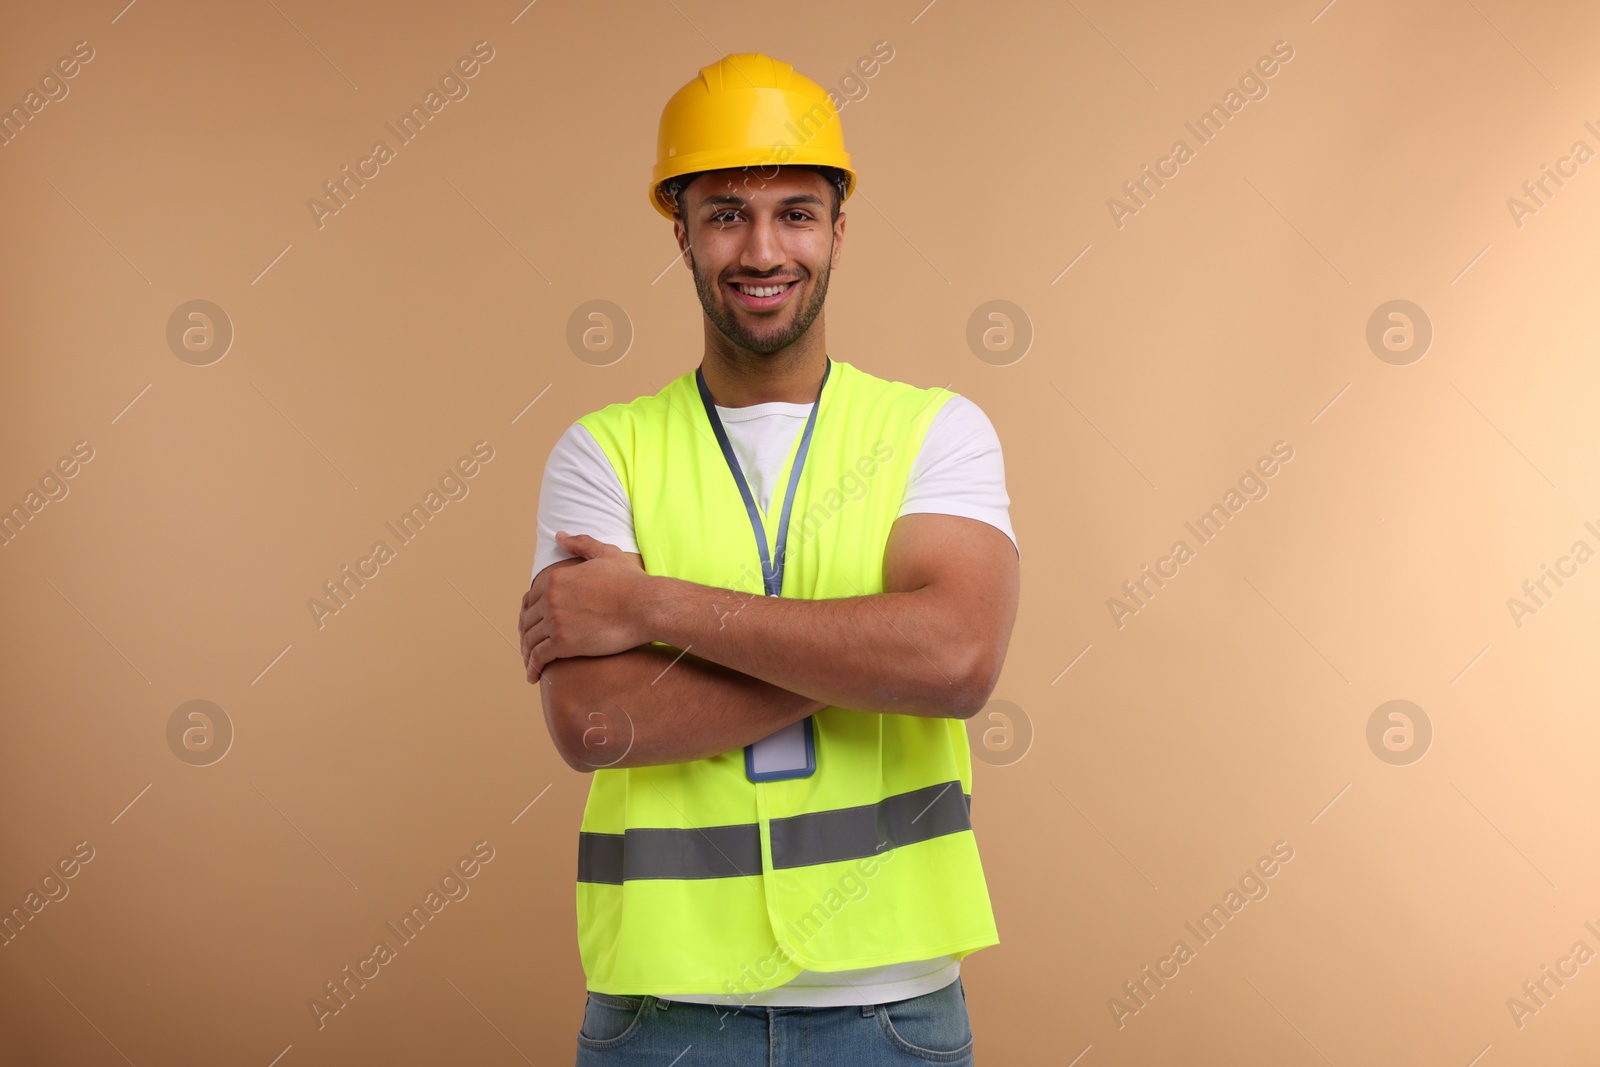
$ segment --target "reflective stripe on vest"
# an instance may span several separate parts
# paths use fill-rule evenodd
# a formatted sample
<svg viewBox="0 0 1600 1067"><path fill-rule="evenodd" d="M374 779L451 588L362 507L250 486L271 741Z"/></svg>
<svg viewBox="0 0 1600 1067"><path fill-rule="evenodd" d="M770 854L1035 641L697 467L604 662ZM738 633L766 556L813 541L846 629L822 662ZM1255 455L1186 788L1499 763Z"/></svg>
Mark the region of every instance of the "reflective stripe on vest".
<svg viewBox="0 0 1600 1067"><path fill-rule="evenodd" d="M877 803L815 812L770 820L770 835L774 869L790 868L869 857L882 851L969 829L971 796L960 791L960 781L951 781L889 797ZM580 832L578 881L619 885L633 879L691 879L747 876L762 874L759 824L748 823L696 828L630 828L623 834Z"/></svg>

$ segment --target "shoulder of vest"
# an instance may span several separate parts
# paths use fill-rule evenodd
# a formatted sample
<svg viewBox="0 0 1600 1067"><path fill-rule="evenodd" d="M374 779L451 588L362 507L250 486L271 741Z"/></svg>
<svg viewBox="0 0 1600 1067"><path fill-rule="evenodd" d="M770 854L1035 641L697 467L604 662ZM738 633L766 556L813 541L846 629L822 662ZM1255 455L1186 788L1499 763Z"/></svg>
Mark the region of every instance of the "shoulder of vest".
<svg viewBox="0 0 1600 1067"><path fill-rule="evenodd" d="M662 416L670 412L672 403L681 403L681 395L686 387L690 393L696 393L693 369L670 381L654 394L641 395L629 401L612 403L583 415L575 421L587 428L603 446L605 438L627 433L629 427L641 421Z"/></svg>
<svg viewBox="0 0 1600 1067"><path fill-rule="evenodd" d="M675 417L673 407L692 418L689 402L699 405L693 369L667 382L657 393L638 396L631 401L610 403L575 420L586 428L610 462L626 492L632 497L636 458L641 447L649 448L648 441L661 433L668 420Z"/></svg>
<svg viewBox="0 0 1600 1067"><path fill-rule="evenodd" d="M834 359L835 365L846 369L852 395L872 402L893 405L903 410L905 418L926 422L952 397L959 395L950 389L936 386L922 387L907 382L880 377L842 360Z"/></svg>

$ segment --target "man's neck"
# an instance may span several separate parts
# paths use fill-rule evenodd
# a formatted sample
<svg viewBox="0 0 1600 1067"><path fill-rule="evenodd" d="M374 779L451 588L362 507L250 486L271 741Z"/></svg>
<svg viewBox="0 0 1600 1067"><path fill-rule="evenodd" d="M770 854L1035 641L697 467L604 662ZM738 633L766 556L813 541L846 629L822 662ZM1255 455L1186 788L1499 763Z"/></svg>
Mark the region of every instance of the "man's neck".
<svg viewBox="0 0 1600 1067"><path fill-rule="evenodd" d="M807 344L818 331L814 330L799 342L780 352L768 354L708 347L700 367L715 404L724 407L743 407L766 402L811 403L817 401L827 358L820 336L812 344Z"/></svg>

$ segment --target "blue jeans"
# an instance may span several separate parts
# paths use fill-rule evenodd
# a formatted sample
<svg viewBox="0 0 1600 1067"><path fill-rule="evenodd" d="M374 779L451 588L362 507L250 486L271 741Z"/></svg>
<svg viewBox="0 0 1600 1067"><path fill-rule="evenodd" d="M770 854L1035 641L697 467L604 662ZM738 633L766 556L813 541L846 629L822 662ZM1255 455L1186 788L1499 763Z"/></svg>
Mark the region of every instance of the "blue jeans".
<svg viewBox="0 0 1600 1067"><path fill-rule="evenodd" d="M903 1067L931 1063L974 1066L973 1043L964 991L960 977L942 989L917 997L881 1004L831 1007L721 1006L589 992L578 1042L576 1067L711 1067L715 1065L782 1067Z"/></svg>

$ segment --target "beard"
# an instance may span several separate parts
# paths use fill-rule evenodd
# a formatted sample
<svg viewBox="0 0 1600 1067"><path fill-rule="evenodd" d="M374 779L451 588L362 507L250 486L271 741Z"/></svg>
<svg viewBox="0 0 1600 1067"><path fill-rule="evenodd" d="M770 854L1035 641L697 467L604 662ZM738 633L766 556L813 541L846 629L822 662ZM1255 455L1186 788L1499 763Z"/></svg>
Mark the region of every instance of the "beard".
<svg viewBox="0 0 1600 1067"><path fill-rule="evenodd" d="M805 334L823 309L831 272L830 257L825 261L804 304L797 302L785 324L782 320L770 321L764 318L753 327L740 317L725 301L732 301L723 284L701 271L690 249L689 260L698 296L707 317L731 344L765 356L787 348ZM802 279L796 286L805 285Z"/></svg>

